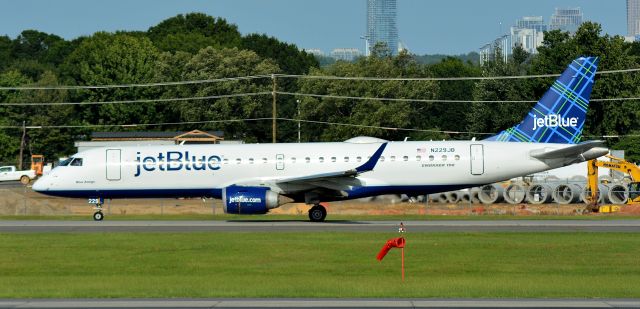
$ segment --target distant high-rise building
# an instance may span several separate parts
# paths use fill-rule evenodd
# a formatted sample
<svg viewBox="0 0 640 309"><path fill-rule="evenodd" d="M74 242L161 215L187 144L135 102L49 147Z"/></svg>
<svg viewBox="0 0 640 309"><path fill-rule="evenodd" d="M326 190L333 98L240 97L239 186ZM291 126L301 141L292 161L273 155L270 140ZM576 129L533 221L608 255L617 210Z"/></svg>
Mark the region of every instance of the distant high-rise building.
<svg viewBox="0 0 640 309"><path fill-rule="evenodd" d="M547 27L542 16L526 16L521 19L517 20L515 26L511 26L511 31L512 43L514 47L518 45L522 47L526 51L532 54L537 53L537 48L541 45L544 38L544 31L547 31Z"/></svg>
<svg viewBox="0 0 640 309"><path fill-rule="evenodd" d="M309 54L311 54L315 56L325 56L324 52L320 49L314 48L312 49L304 49L305 52Z"/></svg>
<svg viewBox="0 0 640 309"><path fill-rule="evenodd" d="M640 0L627 0L626 5L627 3L627 36L631 37L635 37L640 34Z"/></svg>
<svg viewBox="0 0 640 309"><path fill-rule="evenodd" d="M331 53L331 57L337 60L352 61L361 56L361 51L355 48L335 48L337 49L333 49Z"/></svg>
<svg viewBox="0 0 640 309"><path fill-rule="evenodd" d="M367 30L365 39L367 40L369 53L377 43L385 43L392 55L396 55L398 52L398 39L397 18L397 4L396 0L367 0Z"/></svg>
<svg viewBox="0 0 640 309"><path fill-rule="evenodd" d="M525 16L520 19L516 20L516 23L514 27L520 28L523 29L533 29L540 32L547 31L547 26L544 22L544 20L542 16Z"/></svg>
<svg viewBox="0 0 640 309"><path fill-rule="evenodd" d="M556 8L554 13L551 17L549 26L549 30L557 30L566 31L574 34L582 23L583 15L580 6L576 8Z"/></svg>

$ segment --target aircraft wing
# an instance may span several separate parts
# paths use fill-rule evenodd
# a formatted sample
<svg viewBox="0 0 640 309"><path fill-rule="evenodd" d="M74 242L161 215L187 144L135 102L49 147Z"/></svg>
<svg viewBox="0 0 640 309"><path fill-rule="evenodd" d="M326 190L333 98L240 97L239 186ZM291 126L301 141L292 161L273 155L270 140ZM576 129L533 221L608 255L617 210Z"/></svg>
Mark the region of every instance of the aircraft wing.
<svg viewBox="0 0 640 309"><path fill-rule="evenodd" d="M535 158L551 165L559 164L564 165L581 162L593 159L607 154L609 151L604 145L604 141L588 141L582 143L558 149L547 149L547 148L532 150L530 154L531 157Z"/></svg>
<svg viewBox="0 0 640 309"><path fill-rule="evenodd" d="M309 184L318 185L320 181L331 180L348 179L356 176L362 173L373 170L388 143L383 143L376 151L367 162L355 168L343 171L323 173L294 177L285 178L276 180L276 184Z"/></svg>

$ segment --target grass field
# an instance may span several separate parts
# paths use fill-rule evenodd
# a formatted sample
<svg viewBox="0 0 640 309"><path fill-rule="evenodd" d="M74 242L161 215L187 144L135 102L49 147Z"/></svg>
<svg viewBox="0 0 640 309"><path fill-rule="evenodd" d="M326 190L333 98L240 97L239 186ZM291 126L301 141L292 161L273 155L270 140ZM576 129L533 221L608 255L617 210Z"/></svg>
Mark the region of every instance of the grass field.
<svg viewBox="0 0 640 309"><path fill-rule="evenodd" d="M84 298L145 297L473 297L496 298L530 297L553 298L561 297L614 298L640 297L640 238L638 234L612 233L471 233L416 233L407 235L406 263L407 281L400 281L399 251L392 251L383 262L377 262L375 256L386 240L397 235L390 233L273 233L174 233L0 234L0 298L23 298L78 297Z"/></svg>

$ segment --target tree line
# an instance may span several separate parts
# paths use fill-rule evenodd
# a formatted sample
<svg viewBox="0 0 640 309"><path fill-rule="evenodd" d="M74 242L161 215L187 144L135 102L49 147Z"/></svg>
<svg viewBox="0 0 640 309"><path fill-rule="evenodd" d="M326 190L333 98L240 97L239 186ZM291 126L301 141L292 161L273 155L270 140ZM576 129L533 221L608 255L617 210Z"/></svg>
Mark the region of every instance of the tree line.
<svg viewBox="0 0 640 309"><path fill-rule="evenodd" d="M0 87L33 86L136 84L278 74L385 77L451 77L521 75L559 73L576 57L586 55L601 56L599 70L638 68L639 43L625 43L621 37L603 34L599 24L586 22L573 36L556 30L545 33L545 39L537 54L530 55L517 47L508 62L491 61L480 67L476 62L447 57L436 63L424 63L416 56L404 52L392 57L383 47L353 62L340 61L321 67L317 59L294 46L263 34L240 35L236 25L198 12L170 18L144 31L101 32L71 40L34 30L26 30L14 39L0 35ZM285 95L277 95L278 117L359 125L364 127L301 123L302 141L337 141L360 135L369 135L392 140L449 139L483 138L482 132L497 132L520 121L534 103L443 103L436 100L537 100L552 83L554 78L507 80L416 81L338 80L281 77L276 79L277 90L284 92L375 98L434 100L434 102L364 100ZM210 83L128 88L0 91L0 103L18 103L18 106L0 106L0 126L23 126L96 125L192 122L271 117L271 94L189 100L174 102L146 102L114 104L34 106L26 103L129 101L217 96L271 91L273 86L271 77ZM27 147L25 159L32 153L41 153L51 159L72 154L75 150L72 142L89 138L92 131L119 130L223 130L227 139L239 139L249 142L269 142L271 138L271 121L241 121L125 128L107 126L96 128L48 128L27 130ZM640 160L639 138L632 136L640 133L640 106L637 100L591 103L584 134L588 136L621 135L626 137L608 139L610 147L626 150L628 159ZM638 73L598 75L591 98L632 97L639 96ZM16 162L20 148L22 128L0 128L0 162ZM297 141L297 123L290 121L278 121L278 142ZM395 130L387 128L407 128L415 131Z"/></svg>

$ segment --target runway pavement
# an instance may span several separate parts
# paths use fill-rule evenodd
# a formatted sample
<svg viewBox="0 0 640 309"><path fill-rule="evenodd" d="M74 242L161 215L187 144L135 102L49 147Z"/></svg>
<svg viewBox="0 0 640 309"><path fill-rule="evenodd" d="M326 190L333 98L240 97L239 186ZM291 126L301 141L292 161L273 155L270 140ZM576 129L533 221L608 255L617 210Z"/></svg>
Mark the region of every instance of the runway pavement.
<svg viewBox="0 0 640 309"><path fill-rule="evenodd" d="M266 221L262 220L251 221L247 220L217 221L112 221L107 220L99 222L91 221L40 220L22 221L8 220L0 222L0 232L16 232L20 233L41 232L66 232L70 233L93 232L196 232L201 231L222 232L226 231L233 232L327 232L331 231L354 232L385 232L397 230L399 221L330 221L319 223L315 223L304 221L286 221L282 220ZM490 220L484 221L466 220L428 221L404 221L407 232L640 232L640 219L631 220Z"/></svg>
<svg viewBox="0 0 640 309"><path fill-rule="evenodd" d="M640 300L630 299L597 299L593 300L575 299L547 299L543 300L529 299L157 299L147 300L125 299L93 300L75 300L71 299L55 300L0 300L0 308L262 308L266 307L275 308L496 308L500 307L505 308L627 308L640 307Z"/></svg>

